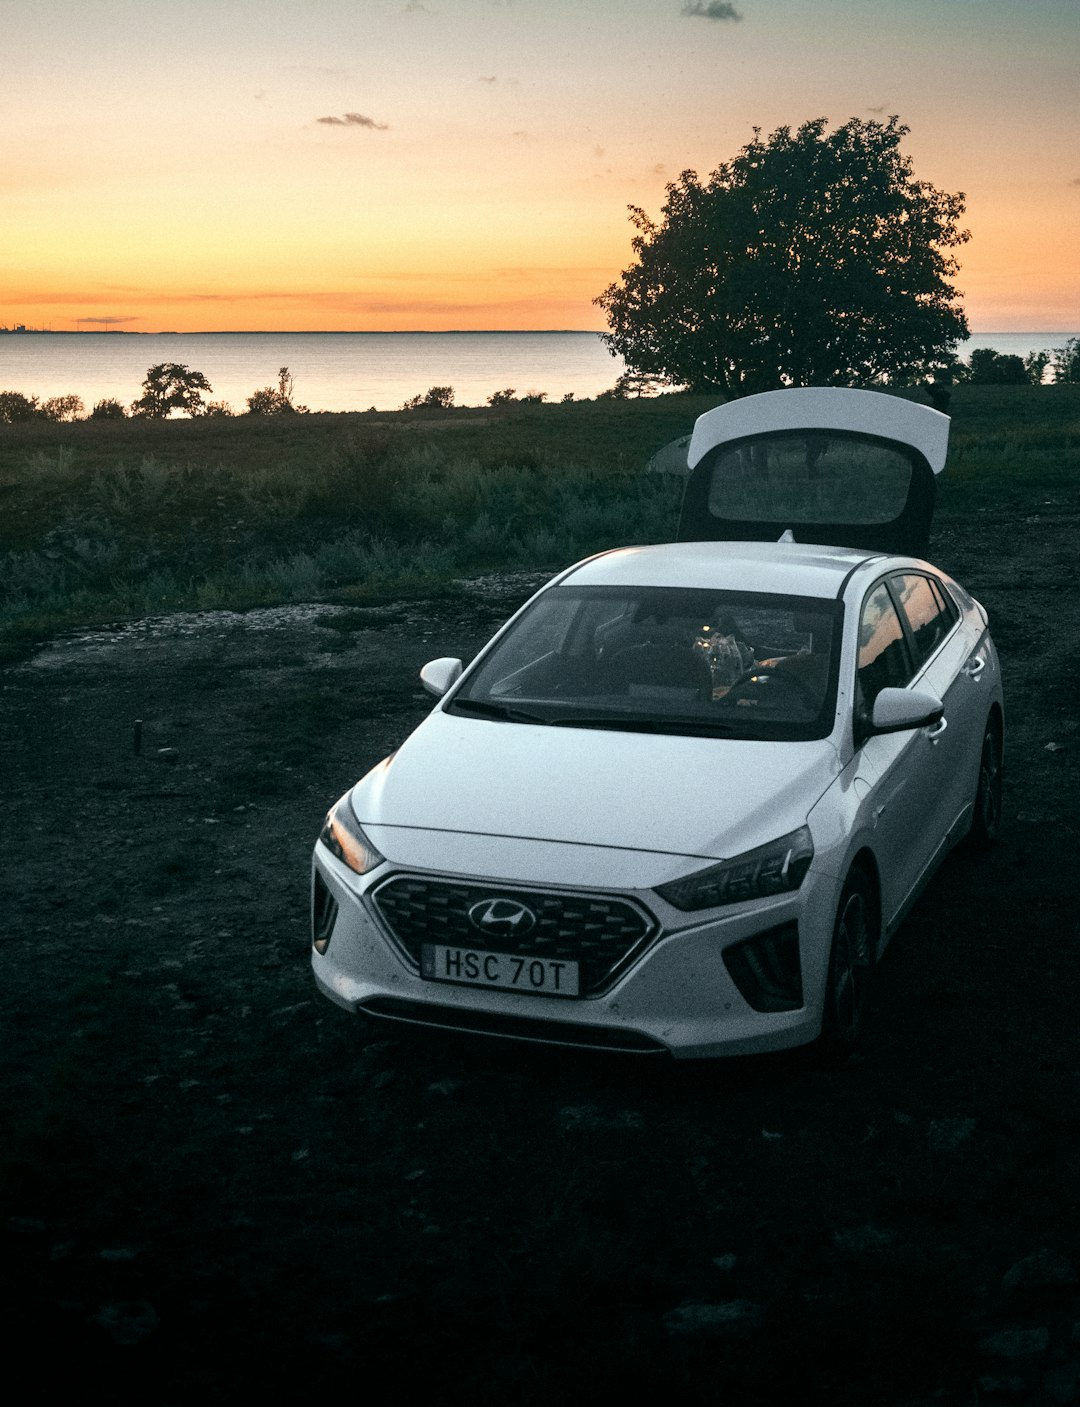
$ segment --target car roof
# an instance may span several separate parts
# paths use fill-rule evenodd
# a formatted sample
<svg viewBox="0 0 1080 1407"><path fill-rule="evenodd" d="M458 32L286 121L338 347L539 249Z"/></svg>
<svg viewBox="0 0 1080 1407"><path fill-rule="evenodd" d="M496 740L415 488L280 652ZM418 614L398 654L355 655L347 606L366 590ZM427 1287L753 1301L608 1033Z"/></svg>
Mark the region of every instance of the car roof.
<svg viewBox="0 0 1080 1407"><path fill-rule="evenodd" d="M570 568L555 584L597 587L646 586L736 590L834 599L853 572L866 563L888 560L881 554L862 550L789 542L780 543L707 541L624 547L598 555Z"/></svg>

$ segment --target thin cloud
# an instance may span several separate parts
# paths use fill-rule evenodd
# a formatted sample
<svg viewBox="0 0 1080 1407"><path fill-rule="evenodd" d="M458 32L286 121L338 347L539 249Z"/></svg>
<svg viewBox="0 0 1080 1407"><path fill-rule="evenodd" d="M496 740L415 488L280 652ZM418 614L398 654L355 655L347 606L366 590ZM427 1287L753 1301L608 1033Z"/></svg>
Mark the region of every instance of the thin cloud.
<svg viewBox="0 0 1080 1407"><path fill-rule="evenodd" d="M1080 187L1080 177L1078 177L1069 182L1070 187Z"/></svg>
<svg viewBox="0 0 1080 1407"><path fill-rule="evenodd" d="M352 76L345 67L305 64L291 64L282 66L281 72L327 77L339 80L348 80Z"/></svg>
<svg viewBox="0 0 1080 1407"><path fill-rule="evenodd" d="M497 76L485 76L481 75L478 79L479 82L488 85L494 85L497 81Z"/></svg>
<svg viewBox="0 0 1080 1407"><path fill-rule="evenodd" d="M701 18L713 21L741 21L743 17L734 5L723 0L693 0L693 4L689 1L683 5L681 13L684 18Z"/></svg>
<svg viewBox="0 0 1080 1407"><path fill-rule="evenodd" d="M316 119L317 124L345 127L358 127L372 130L383 131L388 130L389 124L378 122L369 116L353 112L347 112L342 116L324 116Z"/></svg>
<svg viewBox="0 0 1080 1407"><path fill-rule="evenodd" d="M126 316L124 317L82 317L75 319L81 323L99 324L101 325L110 326L142 320L141 316Z"/></svg>

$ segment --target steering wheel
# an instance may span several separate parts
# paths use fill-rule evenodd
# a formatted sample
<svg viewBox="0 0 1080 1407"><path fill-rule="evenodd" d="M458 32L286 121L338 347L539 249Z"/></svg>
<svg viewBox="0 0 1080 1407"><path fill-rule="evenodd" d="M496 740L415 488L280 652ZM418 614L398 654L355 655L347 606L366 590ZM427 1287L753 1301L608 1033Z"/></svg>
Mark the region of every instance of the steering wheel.
<svg viewBox="0 0 1080 1407"><path fill-rule="evenodd" d="M751 667L740 676L730 687L724 697L724 702L734 702L736 695L754 691L767 681L767 687L771 687L774 683L780 683L796 691L814 714L818 711L819 701L813 688L802 679L784 670Z"/></svg>

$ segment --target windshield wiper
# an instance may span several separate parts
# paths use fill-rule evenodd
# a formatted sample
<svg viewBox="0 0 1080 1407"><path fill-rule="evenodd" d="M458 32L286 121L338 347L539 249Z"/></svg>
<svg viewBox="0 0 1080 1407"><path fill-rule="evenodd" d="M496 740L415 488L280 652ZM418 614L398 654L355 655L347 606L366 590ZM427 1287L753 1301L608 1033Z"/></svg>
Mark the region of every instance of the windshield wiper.
<svg viewBox="0 0 1080 1407"><path fill-rule="evenodd" d="M526 723L547 724L550 720L542 716L501 703L469 698L456 698L449 704L448 711L472 712L483 717L505 721Z"/></svg>
<svg viewBox="0 0 1080 1407"><path fill-rule="evenodd" d="M674 719L660 720L609 715L594 715L568 716L551 720L552 726L589 728L661 734L698 736L729 736L737 733L741 738L747 736L745 728L734 724L720 721L699 721Z"/></svg>

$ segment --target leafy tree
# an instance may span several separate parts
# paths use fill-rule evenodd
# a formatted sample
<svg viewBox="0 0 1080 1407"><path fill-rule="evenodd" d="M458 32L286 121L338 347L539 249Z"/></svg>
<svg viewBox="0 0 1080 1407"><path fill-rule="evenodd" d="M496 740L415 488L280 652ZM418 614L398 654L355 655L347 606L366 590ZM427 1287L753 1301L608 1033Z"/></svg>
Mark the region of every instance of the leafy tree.
<svg viewBox="0 0 1080 1407"><path fill-rule="evenodd" d="M426 408L448 409L452 407L454 402L454 388L450 386L433 386L422 396L418 394L408 399L402 406L403 410Z"/></svg>
<svg viewBox="0 0 1080 1407"><path fill-rule="evenodd" d="M232 417L235 413L230 403L225 400L208 402L205 407L204 415L208 417Z"/></svg>
<svg viewBox="0 0 1080 1407"><path fill-rule="evenodd" d="M605 341L632 369L701 391L740 395L787 385L842 385L927 374L968 330L951 278L959 267L951 251L969 237L958 225L965 199L917 180L899 144L909 129L893 116L884 121L853 119L829 134L824 117L755 138L703 182L689 169L669 185L660 224L632 205L634 263L595 300L609 319Z"/></svg>
<svg viewBox="0 0 1080 1407"><path fill-rule="evenodd" d="M516 402L516 388L509 387L493 393L487 397L487 403L491 406L497 408Z"/></svg>
<svg viewBox="0 0 1080 1407"><path fill-rule="evenodd" d="M90 413L90 419L100 419L113 420L126 418L126 413L123 404L114 398L104 398L96 403Z"/></svg>
<svg viewBox="0 0 1080 1407"><path fill-rule="evenodd" d="M0 423L14 423L36 419L40 414L37 396L28 396L18 391L2 391L0 395Z"/></svg>
<svg viewBox="0 0 1080 1407"><path fill-rule="evenodd" d="M81 416L86 407L79 396L71 393L50 398L43 402L40 408L41 414L52 421L61 422L73 420Z"/></svg>
<svg viewBox="0 0 1080 1407"><path fill-rule="evenodd" d="M620 400L655 396L668 386L666 378L635 371L626 371L621 374L611 388L599 394L598 399L613 399Z"/></svg>
<svg viewBox="0 0 1080 1407"><path fill-rule="evenodd" d="M1051 360L1051 352L1045 350L1033 351L1024 358L1024 365L1028 380L1035 385L1042 385L1045 371Z"/></svg>
<svg viewBox="0 0 1080 1407"><path fill-rule="evenodd" d="M993 385L1007 385L1028 384L1030 379L1023 358L1014 354L1002 354L991 348L975 348L969 358L969 379L972 384Z"/></svg>
<svg viewBox="0 0 1080 1407"><path fill-rule="evenodd" d="M142 385L143 395L130 406L132 415L153 419L167 418L175 408L193 416L203 413L205 406L202 393L212 391L211 386L204 374L177 363L161 363L150 367Z"/></svg>
<svg viewBox="0 0 1080 1407"><path fill-rule="evenodd" d="M294 379L286 365L279 369L277 387L266 387L256 391L253 395L247 398L248 413L258 415L308 413L308 407L295 405L293 400L294 388Z"/></svg>
<svg viewBox="0 0 1080 1407"><path fill-rule="evenodd" d="M1054 379L1056 383L1080 384L1080 337L1069 338L1064 347L1054 348L1053 361Z"/></svg>

